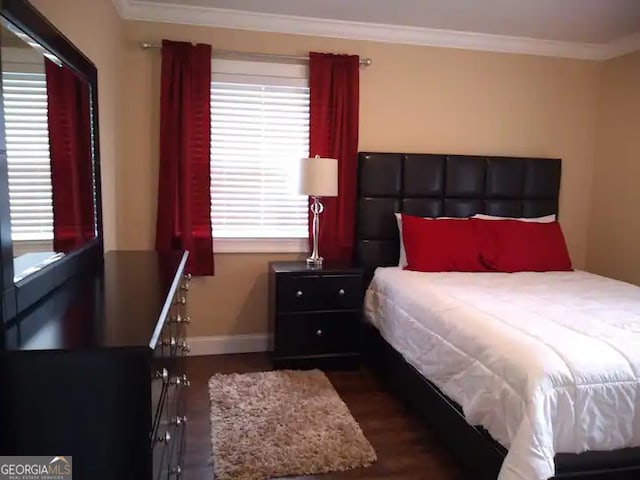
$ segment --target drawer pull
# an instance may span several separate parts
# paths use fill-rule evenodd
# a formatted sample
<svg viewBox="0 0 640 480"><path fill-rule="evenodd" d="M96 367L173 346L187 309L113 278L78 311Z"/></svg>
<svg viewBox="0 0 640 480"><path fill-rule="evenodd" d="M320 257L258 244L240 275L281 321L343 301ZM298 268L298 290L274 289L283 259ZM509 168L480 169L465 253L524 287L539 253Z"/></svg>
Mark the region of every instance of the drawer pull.
<svg viewBox="0 0 640 480"><path fill-rule="evenodd" d="M166 347L175 347L177 343L177 342L176 338L172 336L169 340L164 340L162 341L162 345Z"/></svg>
<svg viewBox="0 0 640 480"><path fill-rule="evenodd" d="M171 440L171 436L169 432L168 431L163 434L158 436L156 439L157 442L160 443L168 444Z"/></svg>
<svg viewBox="0 0 640 480"><path fill-rule="evenodd" d="M184 317L179 314L176 315L171 317L169 321L170 323L177 324L187 324L187 325L191 323L191 318L188 316L184 316Z"/></svg>
<svg viewBox="0 0 640 480"><path fill-rule="evenodd" d="M169 375L168 371L166 368L162 368L162 370L154 372L154 378L157 379L162 379L162 382L165 383L168 381Z"/></svg>
<svg viewBox="0 0 640 480"><path fill-rule="evenodd" d="M185 374L173 377L169 380L170 385L172 385L178 387L184 386L185 387L190 387L191 383L186 374Z"/></svg>
<svg viewBox="0 0 640 480"><path fill-rule="evenodd" d="M177 426L179 426L187 422L187 417L185 416L176 416L176 417L172 419L171 423Z"/></svg>
<svg viewBox="0 0 640 480"><path fill-rule="evenodd" d="M179 305L186 305L186 298L183 296L181 296L176 299L175 303Z"/></svg>
<svg viewBox="0 0 640 480"><path fill-rule="evenodd" d="M319 329L316 331L316 335L318 336L322 336L323 333L321 329Z"/></svg>
<svg viewBox="0 0 640 480"><path fill-rule="evenodd" d="M341 289L338 290L338 295L340 296L344 296L345 294L345 290L341 288Z"/></svg>
<svg viewBox="0 0 640 480"><path fill-rule="evenodd" d="M190 352L191 348L190 347L186 341L182 341L180 345L180 349L184 352L186 353Z"/></svg>
<svg viewBox="0 0 640 480"><path fill-rule="evenodd" d="M182 468L178 465L174 467L172 467L170 468L169 473L171 476L175 476L176 477L180 476L182 472Z"/></svg>
<svg viewBox="0 0 640 480"><path fill-rule="evenodd" d="M296 293L296 297L299 298L303 296L303 291L299 290Z"/></svg>

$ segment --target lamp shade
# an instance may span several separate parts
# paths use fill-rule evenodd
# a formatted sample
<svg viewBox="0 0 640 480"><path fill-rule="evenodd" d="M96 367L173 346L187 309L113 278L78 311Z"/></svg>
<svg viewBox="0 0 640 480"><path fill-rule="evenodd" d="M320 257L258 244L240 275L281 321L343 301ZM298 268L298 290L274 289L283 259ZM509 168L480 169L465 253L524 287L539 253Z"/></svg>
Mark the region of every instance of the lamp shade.
<svg viewBox="0 0 640 480"><path fill-rule="evenodd" d="M335 159L316 156L313 158L306 158L301 160L299 188L299 193L305 195L323 197L336 197L338 194L338 161Z"/></svg>

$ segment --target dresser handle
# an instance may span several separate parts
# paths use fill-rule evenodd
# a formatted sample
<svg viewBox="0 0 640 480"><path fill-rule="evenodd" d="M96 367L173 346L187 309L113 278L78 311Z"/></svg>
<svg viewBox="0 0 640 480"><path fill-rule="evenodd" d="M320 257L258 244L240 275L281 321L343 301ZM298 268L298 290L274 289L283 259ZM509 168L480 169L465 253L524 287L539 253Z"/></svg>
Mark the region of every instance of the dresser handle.
<svg viewBox="0 0 640 480"><path fill-rule="evenodd" d="M299 290L296 293L296 297L299 298L303 296L303 291Z"/></svg>
<svg viewBox="0 0 640 480"><path fill-rule="evenodd" d="M187 325L191 323L191 319L188 315L183 317L179 314L176 315L171 317L169 321L169 323L178 324L187 324Z"/></svg>
<svg viewBox="0 0 640 480"><path fill-rule="evenodd" d="M344 296L345 294L345 290L341 288L341 289L338 290L338 295L340 296Z"/></svg>
<svg viewBox="0 0 640 480"><path fill-rule="evenodd" d="M179 426L182 424L187 422L187 417L185 416L176 416L176 417L172 419L171 423L177 426Z"/></svg>
<svg viewBox="0 0 640 480"><path fill-rule="evenodd" d="M186 341L182 341L180 347L180 348L182 351L187 353L190 352L191 348Z"/></svg>
<svg viewBox="0 0 640 480"><path fill-rule="evenodd" d="M169 473L172 477L173 476L177 477L181 475L182 471L181 467L178 465L174 467L172 467L170 468Z"/></svg>
<svg viewBox="0 0 640 480"><path fill-rule="evenodd" d="M157 442L160 443L168 444L171 440L171 436L169 432L168 431L163 434L164 435L159 435L156 439Z"/></svg>
<svg viewBox="0 0 640 480"><path fill-rule="evenodd" d="M191 385L190 381L187 376L186 374L183 374L181 378L182 378L182 385L185 387L190 387ZM185 419L186 422L186 417L184 417Z"/></svg>
<svg viewBox="0 0 640 480"><path fill-rule="evenodd" d="M168 371L166 368L162 368L162 370L160 371L156 371L154 375L155 380L156 379L162 379L162 382L165 383L168 381L169 375Z"/></svg>
<svg viewBox="0 0 640 480"><path fill-rule="evenodd" d="M175 347L177 343L176 338L172 336L169 340L164 340L162 341L162 345L166 347Z"/></svg>
<svg viewBox="0 0 640 480"><path fill-rule="evenodd" d="M319 329L316 331L316 335L318 336L322 336L323 333L321 329Z"/></svg>

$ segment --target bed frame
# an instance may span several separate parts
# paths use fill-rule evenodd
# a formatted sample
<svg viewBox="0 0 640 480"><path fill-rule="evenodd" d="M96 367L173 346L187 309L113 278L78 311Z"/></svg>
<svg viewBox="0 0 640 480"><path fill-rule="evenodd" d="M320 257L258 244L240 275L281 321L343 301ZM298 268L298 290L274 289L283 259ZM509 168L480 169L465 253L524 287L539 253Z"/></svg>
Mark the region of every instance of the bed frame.
<svg viewBox="0 0 640 480"><path fill-rule="evenodd" d="M365 269L369 279L377 266L398 265L399 240L394 212L405 212L411 215L465 217L478 213L514 217L534 217L558 213L558 206L561 172L561 160L555 159L422 154L360 152L358 162L358 181L355 253L357 263ZM367 324L364 337L364 357L370 368L435 430L450 449L474 475L476 479L495 480L507 451L481 427L467 424L460 407L404 360L402 356L381 337L377 329ZM579 454L556 454L556 479L587 480L628 480L640 478L640 448L628 448L612 451L591 451Z"/></svg>

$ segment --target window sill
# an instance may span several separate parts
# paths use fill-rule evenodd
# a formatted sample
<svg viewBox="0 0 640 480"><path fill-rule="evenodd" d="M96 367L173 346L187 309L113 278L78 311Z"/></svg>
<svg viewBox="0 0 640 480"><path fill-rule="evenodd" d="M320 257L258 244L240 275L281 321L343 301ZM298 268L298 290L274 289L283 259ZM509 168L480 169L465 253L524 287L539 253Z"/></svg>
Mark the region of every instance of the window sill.
<svg viewBox="0 0 640 480"><path fill-rule="evenodd" d="M22 255L27 253L47 251L46 252L53 250L53 239L43 239L41 240L13 240L13 253L14 257Z"/></svg>
<svg viewBox="0 0 640 480"><path fill-rule="evenodd" d="M309 251L307 238L214 238L213 244L215 253L305 253Z"/></svg>

